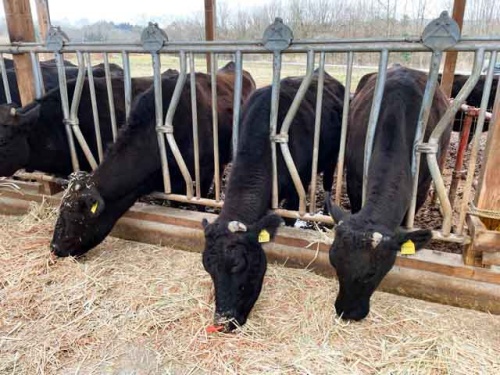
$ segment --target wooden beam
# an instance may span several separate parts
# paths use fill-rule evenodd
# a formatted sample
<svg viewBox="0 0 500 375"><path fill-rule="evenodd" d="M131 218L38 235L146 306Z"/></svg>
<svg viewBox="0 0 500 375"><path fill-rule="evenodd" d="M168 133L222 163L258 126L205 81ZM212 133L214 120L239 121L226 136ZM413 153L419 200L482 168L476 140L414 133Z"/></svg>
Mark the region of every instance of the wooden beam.
<svg viewBox="0 0 500 375"><path fill-rule="evenodd" d="M443 74L441 81L441 88L447 97L450 97L452 89L456 64L458 53L453 51L448 51L450 52L446 52L445 63ZM466 4L466 0L455 0L454 2L452 18L456 21L461 31L462 29L465 10Z"/></svg>
<svg viewBox="0 0 500 375"><path fill-rule="evenodd" d="M30 0L3 0L4 4L5 13L10 42L35 42L35 35L31 11ZM17 78L17 82L21 99L21 103L23 106L33 101L36 95L31 59L29 54L13 55Z"/></svg>
<svg viewBox="0 0 500 375"><path fill-rule="evenodd" d="M215 40L215 36L216 14L216 0L205 0L205 37L206 41L211 41ZM207 69L207 73L210 73L211 61L210 54L207 53L206 56Z"/></svg>
<svg viewBox="0 0 500 375"><path fill-rule="evenodd" d="M45 43L51 23L48 2L48 0L35 0L37 11L37 15L41 41Z"/></svg>

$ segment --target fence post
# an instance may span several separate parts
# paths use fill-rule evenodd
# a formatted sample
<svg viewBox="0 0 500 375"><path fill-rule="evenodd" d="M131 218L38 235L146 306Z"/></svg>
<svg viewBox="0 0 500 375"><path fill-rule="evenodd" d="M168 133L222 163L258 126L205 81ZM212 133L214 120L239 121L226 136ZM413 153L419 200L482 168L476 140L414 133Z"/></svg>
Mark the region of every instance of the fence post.
<svg viewBox="0 0 500 375"><path fill-rule="evenodd" d="M500 173L498 173L498 166L500 163L500 85L497 85L496 97L487 139L482 166L479 178L479 182L474 203L476 213L480 220L469 215L468 220L469 230L471 231L472 243L464 250L464 262L468 265L477 265L482 251L488 250L486 254L497 259L495 264L499 265L500 233Z"/></svg>
<svg viewBox="0 0 500 375"><path fill-rule="evenodd" d="M3 0L7 25L10 42L35 42L35 36L33 23L30 4L30 0ZM35 83L32 67L31 58L29 52L24 54L14 55L13 56L17 77L17 81L21 102L23 106L34 100L36 96Z"/></svg>

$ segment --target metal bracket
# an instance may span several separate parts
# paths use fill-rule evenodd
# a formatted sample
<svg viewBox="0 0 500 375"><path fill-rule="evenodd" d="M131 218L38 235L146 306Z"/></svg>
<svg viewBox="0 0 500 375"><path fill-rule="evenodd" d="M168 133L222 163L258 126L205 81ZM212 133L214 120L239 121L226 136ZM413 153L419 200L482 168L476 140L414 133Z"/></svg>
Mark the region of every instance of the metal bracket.
<svg viewBox="0 0 500 375"><path fill-rule="evenodd" d="M276 134L275 136L271 136L271 141L278 143L288 143L289 139L289 135L287 134Z"/></svg>
<svg viewBox="0 0 500 375"><path fill-rule="evenodd" d="M174 132L174 127L170 125L166 125L162 126L158 126L154 129L156 129L156 132L166 134L173 134Z"/></svg>
<svg viewBox="0 0 500 375"><path fill-rule="evenodd" d="M46 48L54 52L58 52L61 51L65 43L70 41L70 40L66 33L62 31L60 27L52 26L49 30L47 35L46 42Z"/></svg>
<svg viewBox="0 0 500 375"><path fill-rule="evenodd" d="M144 29L141 35L141 42L144 49L150 52L158 52L164 45L164 44L168 42L168 37L165 31L160 28L157 23L149 22L148 26Z"/></svg>
<svg viewBox="0 0 500 375"><path fill-rule="evenodd" d="M439 145L438 144L430 143L424 143L416 146L416 151L421 153L432 154L437 154L439 147Z"/></svg>
<svg viewBox="0 0 500 375"><path fill-rule="evenodd" d="M421 38L424 45L435 51L443 51L457 44L461 36L461 32L457 22L450 17L447 11L443 11L439 18L433 20L425 27Z"/></svg>
<svg viewBox="0 0 500 375"><path fill-rule="evenodd" d="M264 47L270 51L279 52L284 50L289 47L293 40L293 32L288 26L284 24L281 18L277 17L273 24L269 25L264 32L263 39L263 43Z"/></svg>

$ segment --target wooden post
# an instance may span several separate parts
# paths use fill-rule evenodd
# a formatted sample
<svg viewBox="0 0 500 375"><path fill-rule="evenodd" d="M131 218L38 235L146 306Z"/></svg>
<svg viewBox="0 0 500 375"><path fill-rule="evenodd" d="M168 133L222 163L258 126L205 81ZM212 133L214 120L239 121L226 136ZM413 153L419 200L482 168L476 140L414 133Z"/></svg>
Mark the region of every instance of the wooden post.
<svg viewBox="0 0 500 375"><path fill-rule="evenodd" d="M441 88L447 97L451 97L451 94L456 66L458 52L450 51L446 52L445 63L444 69L441 81ZM456 21L461 31L462 29L464 16L466 3L466 0L455 0L454 3L452 18Z"/></svg>
<svg viewBox="0 0 500 375"><path fill-rule="evenodd" d="M35 36L33 23L30 4L30 0L3 0L4 4L5 13L10 42L35 42ZM34 100L35 96L35 82L32 69L31 59L29 54L20 54L18 55L13 55L17 78L17 82L21 99L21 103L23 106Z"/></svg>
<svg viewBox="0 0 500 375"><path fill-rule="evenodd" d="M476 196L474 201L475 205L478 209L500 212L500 174L498 171L498 165L500 165L500 85L497 85L496 98L489 129L480 176ZM481 252L474 249L480 245L475 243L473 236L473 241L466 249L464 253L464 260L465 264L478 264L477 259L481 257ZM486 230L496 231L500 231L500 220L496 219L482 218L481 221ZM500 252L500 240L494 247Z"/></svg>
<svg viewBox="0 0 500 375"><path fill-rule="evenodd" d="M45 42L51 24L48 4L48 0L35 0L37 11L37 15L40 33L41 42Z"/></svg>
<svg viewBox="0 0 500 375"><path fill-rule="evenodd" d="M205 27L206 41L211 41L215 40L215 11L216 7L215 0L205 0ZM210 55L208 52L206 55L207 69L207 73L210 73L211 63Z"/></svg>

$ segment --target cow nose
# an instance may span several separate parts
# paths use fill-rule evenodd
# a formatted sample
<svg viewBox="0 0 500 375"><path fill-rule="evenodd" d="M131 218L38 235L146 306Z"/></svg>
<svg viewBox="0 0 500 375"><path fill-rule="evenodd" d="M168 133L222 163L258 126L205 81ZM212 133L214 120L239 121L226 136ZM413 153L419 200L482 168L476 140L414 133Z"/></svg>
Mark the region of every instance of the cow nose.
<svg viewBox="0 0 500 375"><path fill-rule="evenodd" d="M50 246L51 252L53 254L59 257L63 257L65 255L63 254L62 254L60 246L56 243L52 242Z"/></svg>

